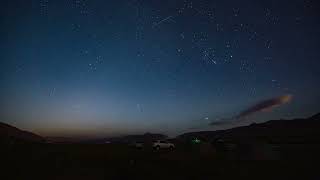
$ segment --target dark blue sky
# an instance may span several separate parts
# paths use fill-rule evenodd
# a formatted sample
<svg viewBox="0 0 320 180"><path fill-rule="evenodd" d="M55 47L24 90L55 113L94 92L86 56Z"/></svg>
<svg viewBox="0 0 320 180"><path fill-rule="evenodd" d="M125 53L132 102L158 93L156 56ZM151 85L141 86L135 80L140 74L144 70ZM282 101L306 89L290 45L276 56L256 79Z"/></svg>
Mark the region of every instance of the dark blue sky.
<svg viewBox="0 0 320 180"><path fill-rule="evenodd" d="M157 132L175 135L195 127L199 129L217 129L226 127L209 126L209 122L235 116L247 108L263 100L285 95L292 95L292 101L267 111L258 112L248 118L250 122L274 119L300 117L311 115L319 111L320 89L320 66L319 39L320 25L319 4L316 0L224 1L184 0L180 1L164 0L154 1L132 0L120 1L66 0L10 0L1 2L1 27L0 32L1 42L1 87L0 91L1 105L1 121L45 135L54 136L99 136L134 133Z"/></svg>

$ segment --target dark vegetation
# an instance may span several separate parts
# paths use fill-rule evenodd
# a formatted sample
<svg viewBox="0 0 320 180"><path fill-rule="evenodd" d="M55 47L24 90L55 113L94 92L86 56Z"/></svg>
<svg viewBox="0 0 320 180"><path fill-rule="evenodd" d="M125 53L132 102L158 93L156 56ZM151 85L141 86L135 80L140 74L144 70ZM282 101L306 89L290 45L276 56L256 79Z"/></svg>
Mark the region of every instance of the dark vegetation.
<svg viewBox="0 0 320 180"><path fill-rule="evenodd" d="M109 144L102 144L103 141L95 142L71 143L62 144L45 142L43 138L34 134L19 130L11 126L1 124L1 168L0 179L121 179L240 179L244 178L255 179L294 179L298 178L311 179L320 178L318 171L320 143L319 128L320 130L319 115L304 119L274 121L221 131L188 133L180 136L173 140L177 146L175 150L164 150L156 151L151 148L136 149L121 141L113 141L108 138ZM162 135L145 134L138 136L128 136L124 139L136 140L146 136L148 140ZM192 138L200 138L202 143L196 144L190 143Z"/></svg>

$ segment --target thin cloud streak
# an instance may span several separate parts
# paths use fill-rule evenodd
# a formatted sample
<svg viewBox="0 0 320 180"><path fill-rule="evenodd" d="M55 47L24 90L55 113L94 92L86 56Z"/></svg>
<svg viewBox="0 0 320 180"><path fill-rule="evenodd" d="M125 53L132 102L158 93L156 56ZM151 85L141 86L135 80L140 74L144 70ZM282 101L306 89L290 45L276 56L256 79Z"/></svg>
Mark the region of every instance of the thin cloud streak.
<svg viewBox="0 0 320 180"><path fill-rule="evenodd" d="M289 94L285 95L269 99L261 101L253 105L242 111L237 115L231 118L226 118L218 121L214 121L208 124L211 126L216 126L228 124L239 121L244 118L260 112L266 112L271 111L275 108L280 106L291 102L293 98L293 96Z"/></svg>

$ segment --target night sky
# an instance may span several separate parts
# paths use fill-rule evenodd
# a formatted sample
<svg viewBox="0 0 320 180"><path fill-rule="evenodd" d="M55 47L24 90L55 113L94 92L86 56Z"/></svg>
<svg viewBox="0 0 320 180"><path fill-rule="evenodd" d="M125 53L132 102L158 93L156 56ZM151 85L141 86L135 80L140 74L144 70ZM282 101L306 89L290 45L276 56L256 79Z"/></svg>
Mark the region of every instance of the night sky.
<svg viewBox="0 0 320 180"><path fill-rule="evenodd" d="M315 0L233 0L206 0L183 0L179 1L167 0L119 0L115 1L73 0L7 0L0 3L1 22L0 34L1 64L0 87L0 121L46 136L104 136L151 132L177 135L186 131L219 129L237 125L274 119L304 117L319 112L320 102L320 14L319 3ZM222 122L236 119L232 125ZM245 118L238 119L245 113Z"/></svg>

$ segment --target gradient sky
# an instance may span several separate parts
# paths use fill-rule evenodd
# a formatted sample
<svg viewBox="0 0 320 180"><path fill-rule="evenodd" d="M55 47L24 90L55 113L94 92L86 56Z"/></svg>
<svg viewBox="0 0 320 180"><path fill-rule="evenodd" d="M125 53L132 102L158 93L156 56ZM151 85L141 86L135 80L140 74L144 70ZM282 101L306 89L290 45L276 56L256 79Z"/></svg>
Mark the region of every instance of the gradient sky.
<svg viewBox="0 0 320 180"><path fill-rule="evenodd" d="M266 112L260 112L250 117L250 121L260 121L272 119L303 117L319 112L320 102L320 35L320 14L319 3L315 0L245 0L241 1L221 0L183 0L179 1L165 0L158 1L136 0L100 1L88 0L5 0L0 3L1 22L0 37L1 60L0 121L47 136L101 136L150 132L165 133L173 136L196 127L203 129L218 129L223 127L207 125L212 121L235 116L240 112L260 101L289 94L293 96L292 101Z"/></svg>

